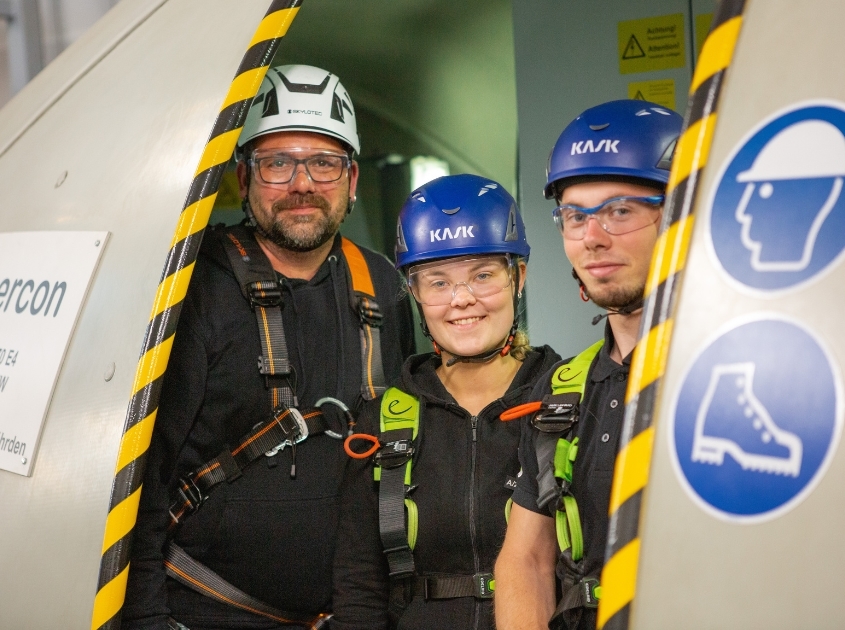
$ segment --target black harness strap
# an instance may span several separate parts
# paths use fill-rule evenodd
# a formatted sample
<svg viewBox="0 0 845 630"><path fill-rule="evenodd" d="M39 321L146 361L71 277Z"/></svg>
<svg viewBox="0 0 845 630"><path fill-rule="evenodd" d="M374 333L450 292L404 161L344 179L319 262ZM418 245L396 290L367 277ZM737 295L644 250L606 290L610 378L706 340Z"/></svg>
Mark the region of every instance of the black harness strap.
<svg viewBox="0 0 845 630"><path fill-rule="evenodd" d="M194 591L218 601L275 621L282 625L306 626L312 630L323 628L332 616L322 612L318 616L282 611L266 604L242 591L225 580L212 570L192 558L182 549L171 542L165 552L164 564L168 575Z"/></svg>
<svg viewBox="0 0 845 630"><path fill-rule="evenodd" d="M270 421L260 423L242 439L234 449L224 451L195 470L181 478L175 498L170 507L171 529L186 517L196 512L208 496L211 489L224 481L231 482L241 476L243 470L251 463L268 452L276 449L280 450L289 445L293 446L307 437L324 433L328 430L326 419L320 410L314 410L303 415L296 408L278 407Z"/></svg>
<svg viewBox="0 0 845 630"><path fill-rule="evenodd" d="M411 592L413 596L421 596L425 599L446 599L462 597L473 597L479 599L493 599L495 585L492 573L479 573L474 575L446 575L418 576L414 577Z"/></svg>
<svg viewBox="0 0 845 630"><path fill-rule="evenodd" d="M291 371L282 318L282 288L271 264L248 228L233 225L224 232L224 237L220 239L242 292L249 303L256 317L262 353L258 360L259 373L264 376L270 393L271 405L273 409L283 404L287 407L297 407L298 402L289 382Z"/></svg>
<svg viewBox="0 0 845 630"><path fill-rule="evenodd" d="M377 453L375 461L381 468L379 487L379 527L384 553L388 561L390 578L401 578L414 575L414 563L413 554L408 541L405 512L406 484L405 486L406 465L413 455L412 438L412 428L382 432L379 439L383 446L382 450Z"/></svg>

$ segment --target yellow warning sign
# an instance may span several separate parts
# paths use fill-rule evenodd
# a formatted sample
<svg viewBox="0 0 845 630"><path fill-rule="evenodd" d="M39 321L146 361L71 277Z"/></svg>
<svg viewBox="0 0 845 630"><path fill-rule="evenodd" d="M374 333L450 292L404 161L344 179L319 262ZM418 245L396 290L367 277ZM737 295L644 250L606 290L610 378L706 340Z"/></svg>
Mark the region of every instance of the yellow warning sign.
<svg viewBox="0 0 845 630"><path fill-rule="evenodd" d="M668 108L675 110L675 81L670 79L628 83L628 98L653 102Z"/></svg>
<svg viewBox="0 0 845 630"><path fill-rule="evenodd" d="M696 62L700 55L705 39L709 33L711 24L713 20L713 14L711 13L697 15L695 18L695 28Z"/></svg>
<svg viewBox="0 0 845 630"><path fill-rule="evenodd" d="M618 23L618 48L620 73L624 74L685 67L685 34L683 13L621 22Z"/></svg>

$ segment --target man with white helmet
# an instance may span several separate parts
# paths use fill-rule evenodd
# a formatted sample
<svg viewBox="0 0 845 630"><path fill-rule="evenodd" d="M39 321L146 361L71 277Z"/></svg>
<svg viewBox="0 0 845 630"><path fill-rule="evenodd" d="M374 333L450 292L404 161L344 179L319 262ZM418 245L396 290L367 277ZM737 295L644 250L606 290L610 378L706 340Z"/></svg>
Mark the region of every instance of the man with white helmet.
<svg viewBox="0 0 845 630"><path fill-rule="evenodd" d="M503 419L523 418L519 457L522 470L513 497L514 503L502 551L496 563L495 623L499 630L595 629L597 605L601 592L599 582L608 536L608 508L616 453L621 432L629 365L639 328L648 269L658 233L671 158L683 122L678 114L653 103L622 99L589 108L563 130L549 157L545 195L558 201L553 213L583 301L592 300L608 312L604 339L553 368L532 392L531 403L502 414Z"/></svg>
<svg viewBox="0 0 845 630"><path fill-rule="evenodd" d="M316 67L297 65L271 68L250 108L238 145L237 173L246 219L242 225L212 228L206 233L178 324L147 461L123 615L123 628L256 629L319 628L331 613L331 572L340 485L346 460L342 443L362 402L377 397L400 372L403 360L413 352L412 316L408 299L400 299L400 277L385 258L342 238L337 230L354 203L359 168L353 158L360 149L352 100L335 75Z"/></svg>

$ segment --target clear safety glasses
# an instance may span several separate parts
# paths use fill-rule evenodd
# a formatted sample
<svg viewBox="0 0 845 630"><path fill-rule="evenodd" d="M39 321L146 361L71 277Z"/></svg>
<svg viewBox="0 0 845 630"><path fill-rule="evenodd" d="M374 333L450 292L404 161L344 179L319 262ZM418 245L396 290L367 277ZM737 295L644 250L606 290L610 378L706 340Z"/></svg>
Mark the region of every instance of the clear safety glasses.
<svg viewBox="0 0 845 630"><path fill-rule="evenodd" d="M298 167L301 163L311 180L317 183L330 183L339 180L350 164L350 157L344 154L326 153L311 154L305 157L298 157L299 153L293 149L288 151L265 154L254 153L249 163L258 175L259 179L265 183L272 184L289 184L295 175Z"/></svg>
<svg viewBox="0 0 845 630"><path fill-rule="evenodd" d="M409 287L413 296L419 303L429 306L439 306L451 304L461 286L476 298L485 298L501 292L512 285L512 264L507 256L491 256L480 258L461 258L444 262L427 263L411 267L408 278Z"/></svg>
<svg viewBox="0 0 845 630"><path fill-rule="evenodd" d="M567 204L560 205L552 211L555 223L562 233L564 238L570 240L580 240L584 238L589 221L592 217L610 235L620 235L635 231L657 222L660 216L659 212L665 199L664 194L646 197L624 196L610 199L596 206L588 208Z"/></svg>

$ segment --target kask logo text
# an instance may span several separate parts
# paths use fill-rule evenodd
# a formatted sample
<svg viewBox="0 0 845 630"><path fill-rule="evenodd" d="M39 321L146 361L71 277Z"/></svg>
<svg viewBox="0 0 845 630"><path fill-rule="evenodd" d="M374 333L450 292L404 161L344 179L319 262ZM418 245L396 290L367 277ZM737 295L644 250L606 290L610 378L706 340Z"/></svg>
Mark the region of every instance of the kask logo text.
<svg viewBox="0 0 845 630"><path fill-rule="evenodd" d="M592 140L572 142L571 155L587 153L595 153L603 151L607 153L618 153L617 146L621 140L602 139L597 145L594 145Z"/></svg>
<svg viewBox="0 0 845 630"><path fill-rule="evenodd" d="M472 231L475 226L459 226L453 231L449 228L444 228L436 230L430 230L430 242L458 239L459 238L473 238L475 237Z"/></svg>

